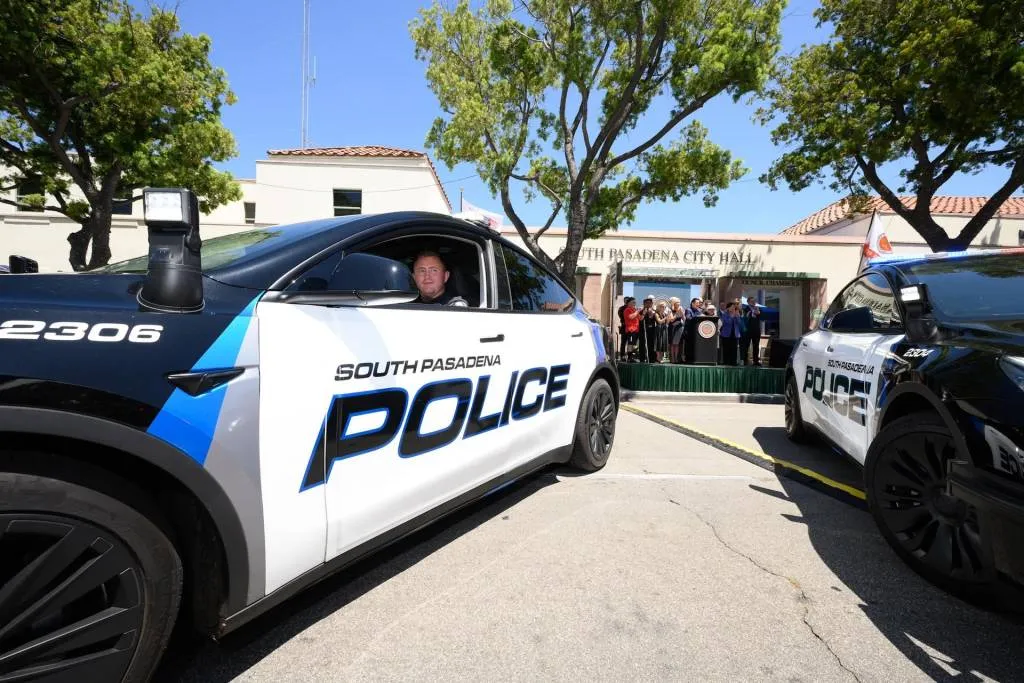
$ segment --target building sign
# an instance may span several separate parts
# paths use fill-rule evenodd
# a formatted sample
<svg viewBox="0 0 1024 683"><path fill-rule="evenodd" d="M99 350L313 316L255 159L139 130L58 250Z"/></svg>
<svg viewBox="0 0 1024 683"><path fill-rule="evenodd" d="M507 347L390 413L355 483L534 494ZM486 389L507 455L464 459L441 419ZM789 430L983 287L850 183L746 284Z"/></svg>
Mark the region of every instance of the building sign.
<svg viewBox="0 0 1024 683"><path fill-rule="evenodd" d="M803 281L801 280L773 279L760 279L752 278L750 279L742 279L740 284L747 285L757 285L763 288L772 287L778 287L801 286Z"/></svg>
<svg viewBox="0 0 1024 683"><path fill-rule="evenodd" d="M626 263L666 263L712 265L753 265L753 254L749 252L733 251L678 250L658 249L622 249L598 247L585 247L580 250L580 259L587 261L604 261L615 262L620 260Z"/></svg>

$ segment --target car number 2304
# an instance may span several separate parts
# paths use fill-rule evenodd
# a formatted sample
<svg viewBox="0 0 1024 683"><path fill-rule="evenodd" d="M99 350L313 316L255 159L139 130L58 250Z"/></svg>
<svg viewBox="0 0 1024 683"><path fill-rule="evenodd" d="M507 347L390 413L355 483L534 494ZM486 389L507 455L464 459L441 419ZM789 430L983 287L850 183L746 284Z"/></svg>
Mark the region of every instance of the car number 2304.
<svg viewBox="0 0 1024 683"><path fill-rule="evenodd" d="M0 340L88 341L92 342L113 343L126 341L132 343L153 343L159 340L163 329L163 325L141 324L132 326L122 323L90 323L75 321L61 321L48 323L44 321L30 320L8 320L0 323Z"/></svg>

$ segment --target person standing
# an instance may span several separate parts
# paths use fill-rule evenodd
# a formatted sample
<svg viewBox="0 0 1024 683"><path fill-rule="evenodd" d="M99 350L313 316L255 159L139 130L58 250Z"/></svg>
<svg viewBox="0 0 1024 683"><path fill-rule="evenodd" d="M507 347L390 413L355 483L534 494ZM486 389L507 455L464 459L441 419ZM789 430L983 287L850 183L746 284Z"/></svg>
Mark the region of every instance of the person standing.
<svg viewBox="0 0 1024 683"><path fill-rule="evenodd" d="M760 367L760 345L762 334L761 312L755 297L748 297L746 311L744 312L745 322L745 335L742 341L742 349L741 354L745 362L748 346L751 351L751 364L756 367Z"/></svg>
<svg viewBox="0 0 1024 683"><path fill-rule="evenodd" d="M686 311L682 306L679 297L670 297L671 309L671 319L669 323L669 335L670 363L682 363L682 343Z"/></svg>
<svg viewBox="0 0 1024 683"><path fill-rule="evenodd" d="M729 302L722 314L720 336L722 345L723 365L733 366L737 365L737 352L742 333L741 327L742 321L735 302Z"/></svg>
<svg viewBox="0 0 1024 683"><path fill-rule="evenodd" d="M640 312L641 316L640 342L641 350L641 362L650 363L656 362L655 357L658 325L657 314L654 305L654 296L648 295L643 302L643 307Z"/></svg>

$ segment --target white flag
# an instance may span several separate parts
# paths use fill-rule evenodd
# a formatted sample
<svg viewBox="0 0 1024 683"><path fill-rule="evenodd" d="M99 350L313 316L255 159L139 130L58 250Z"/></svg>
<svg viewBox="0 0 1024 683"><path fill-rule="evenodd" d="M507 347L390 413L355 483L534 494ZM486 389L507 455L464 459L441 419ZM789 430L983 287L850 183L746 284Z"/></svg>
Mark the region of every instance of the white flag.
<svg viewBox="0 0 1024 683"><path fill-rule="evenodd" d="M893 251L876 210L873 213L868 232L862 249L861 270L866 266L868 260L884 255L891 255Z"/></svg>
<svg viewBox="0 0 1024 683"><path fill-rule="evenodd" d="M500 230L502 223L502 215L484 210L470 203L463 198L461 201L461 212L471 214L476 214L481 216L487 220L491 228L495 230Z"/></svg>

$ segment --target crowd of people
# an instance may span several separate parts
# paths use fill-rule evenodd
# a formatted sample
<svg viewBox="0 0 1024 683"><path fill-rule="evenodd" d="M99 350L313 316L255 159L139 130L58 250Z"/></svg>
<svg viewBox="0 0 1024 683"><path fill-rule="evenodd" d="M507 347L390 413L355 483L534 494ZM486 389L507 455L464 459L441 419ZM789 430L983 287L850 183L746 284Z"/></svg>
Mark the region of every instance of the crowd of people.
<svg viewBox="0 0 1024 683"><path fill-rule="evenodd" d="M760 344L763 331L760 309L754 297L749 297L746 303L737 298L718 307L698 297L692 299L688 307L684 307L677 296L655 302L654 296L647 296L638 309L634 297L627 296L618 310L620 339L619 360L623 362L662 363L686 363L694 360L686 357L686 334L690 334L685 322L696 317L716 317L719 331L719 362L724 365L761 365Z"/></svg>

